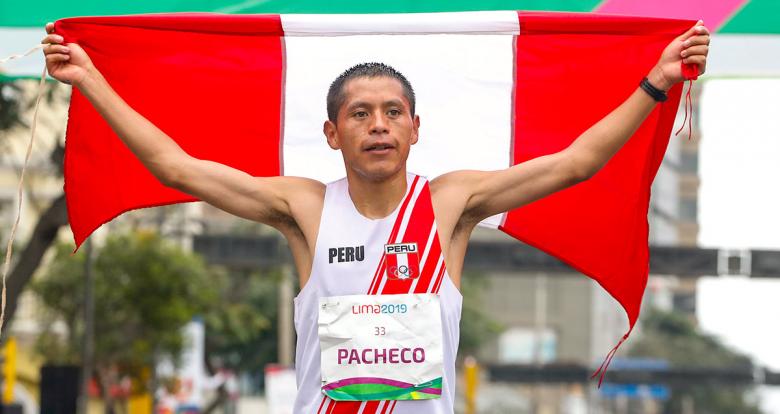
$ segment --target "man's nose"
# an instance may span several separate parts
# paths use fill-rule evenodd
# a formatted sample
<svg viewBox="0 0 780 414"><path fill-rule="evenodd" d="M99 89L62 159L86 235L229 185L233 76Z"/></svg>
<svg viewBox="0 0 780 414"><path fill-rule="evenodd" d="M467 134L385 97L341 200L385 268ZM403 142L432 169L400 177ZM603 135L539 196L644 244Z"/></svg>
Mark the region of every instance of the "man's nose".
<svg viewBox="0 0 780 414"><path fill-rule="evenodd" d="M388 128L388 123L384 113L379 112L372 117L372 121L370 133L374 134L382 134L390 132Z"/></svg>

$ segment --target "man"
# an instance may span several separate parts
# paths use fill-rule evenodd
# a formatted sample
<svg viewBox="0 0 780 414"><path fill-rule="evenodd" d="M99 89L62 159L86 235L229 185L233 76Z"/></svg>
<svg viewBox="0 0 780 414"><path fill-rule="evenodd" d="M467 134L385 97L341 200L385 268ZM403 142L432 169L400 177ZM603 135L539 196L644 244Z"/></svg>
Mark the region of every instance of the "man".
<svg viewBox="0 0 780 414"><path fill-rule="evenodd" d="M48 71L54 78L77 86L141 162L164 184L187 193L235 215L276 227L287 239L298 269L301 291L295 302L298 337L296 361L299 389L295 413L334 412L452 413L455 371L461 300L459 289L463 261L470 233L481 220L519 207L593 176L638 128L667 90L683 79L681 63L694 64L704 73L710 35L701 21L667 47L645 81L625 102L589 129L563 151L537 158L500 171L455 171L428 181L405 171L410 147L417 142L420 119L415 113L414 91L402 74L383 64L362 64L348 70L334 82L328 95L328 119L322 128L330 147L342 151L347 178L327 185L310 179L294 177L255 177L224 165L191 157L169 137L135 111L114 92L78 44L67 45L48 23L45 49Z"/></svg>

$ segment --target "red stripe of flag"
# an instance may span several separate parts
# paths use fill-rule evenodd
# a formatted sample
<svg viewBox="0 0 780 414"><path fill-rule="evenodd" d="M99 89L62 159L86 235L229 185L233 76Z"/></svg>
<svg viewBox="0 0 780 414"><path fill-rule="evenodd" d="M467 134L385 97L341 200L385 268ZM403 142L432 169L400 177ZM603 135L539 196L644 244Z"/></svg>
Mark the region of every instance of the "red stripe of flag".
<svg viewBox="0 0 780 414"><path fill-rule="evenodd" d="M242 170L254 176L275 176L280 174L279 150L282 89L282 27L279 15L260 16L164 15L97 17L63 19L56 22L55 29L68 42L76 42L85 49L101 72L122 98L171 137L192 156L222 163ZM66 136L65 183L69 220L77 247L97 227L127 210L197 200L193 197L162 185L138 160L116 135L78 89L73 88ZM219 91L218 102L212 91Z"/></svg>
<svg viewBox="0 0 780 414"><path fill-rule="evenodd" d="M564 149L583 132L627 99L658 60L662 50L674 37L683 33L696 22L691 21L582 14L542 13L519 13L520 33L516 40L513 164ZM590 180L508 213L501 230L560 259L599 282L624 306L633 327L637 317L648 274L648 233L647 214L651 184L665 151L680 98L681 88L679 84L670 91L668 101L658 106L625 146ZM566 56L566 65L547 68L538 62L556 61L560 56ZM583 88L599 93L582 95Z"/></svg>

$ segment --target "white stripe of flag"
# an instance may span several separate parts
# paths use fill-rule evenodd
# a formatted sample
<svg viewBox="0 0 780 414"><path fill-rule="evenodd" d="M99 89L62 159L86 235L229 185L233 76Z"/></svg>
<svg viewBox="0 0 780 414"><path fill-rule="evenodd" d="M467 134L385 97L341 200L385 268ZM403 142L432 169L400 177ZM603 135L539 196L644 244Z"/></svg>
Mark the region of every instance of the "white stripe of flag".
<svg viewBox="0 0 780 414"><path fill-rule="evenodd" d="M481 11L476 12L409 13L343 14L284 14L280 16L285 36L332 36L374 34L471 34L494 35L519 35L519 24L517 11Z"/></svg>

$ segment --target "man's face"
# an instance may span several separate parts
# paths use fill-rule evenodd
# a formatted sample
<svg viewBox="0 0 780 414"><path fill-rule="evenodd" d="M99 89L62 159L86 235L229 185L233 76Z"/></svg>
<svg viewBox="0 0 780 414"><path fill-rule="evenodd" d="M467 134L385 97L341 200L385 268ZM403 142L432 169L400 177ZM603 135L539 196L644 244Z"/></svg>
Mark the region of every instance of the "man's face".
<svg viewBox="0 0 780 414"><path fill-rule="evenodd" d="M324 132L331 148L341 150L347 168L367 179L381 181L403 170L411 147L418 140L419 117L411 115L410 103L403 94L403 87L399 81L391 77L353 78L344 85L345 100L338 111L336 123L325 121Z"/></svg>

